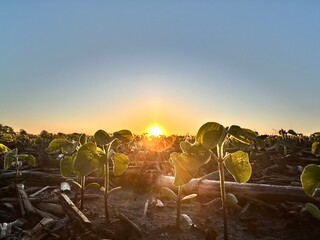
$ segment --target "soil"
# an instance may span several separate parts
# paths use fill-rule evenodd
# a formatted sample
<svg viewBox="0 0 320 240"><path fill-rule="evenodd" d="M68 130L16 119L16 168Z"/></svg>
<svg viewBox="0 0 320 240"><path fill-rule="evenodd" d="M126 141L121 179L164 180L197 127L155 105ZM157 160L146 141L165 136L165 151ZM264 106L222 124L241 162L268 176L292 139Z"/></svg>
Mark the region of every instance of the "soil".
<svg viewBox="0 0 320 240"><path fill-rule="evenodd" d="M113 179L113 184L123 184L122 189L110 195L109 200L109 206L110 224L106 224L104 213L104 199L102 193L91 190L86 193L97 195L93 198L85 200L83 212L93 224L91 230L81 228L78 223L61 217L59 223L64 226L56 233L62 239L157 239L161 240L172 239L186 240L207 239L224 239L224 233L221 203L219 198L213 200L207 197L199 196L183 203L181 211L182 215L181 220L180 231L175 227L176 217L176 204L172 201L163 197L158 198L164 206L156 206L157 199L150 191L150 182L146 183L145 174L117 179ZM228 233L229 239L245 240L262 239L266 240L281 239L299 240L320 239L320 223L308 213L304 209L305 202L289 202L284 199L278 202L258 201L247 199L239 199L240 209L228 208ZM285 156L281 152L257 153L250 156L253 169L253 173L249 182L256 183L301 186L299 178L301 168L315 160L320 160L310 155L304 157L304 151L302 149ZM122 214L132 221L141 231L141 235L127 224L119 220L118 214ZM39 195L43 200L51 198L56 193L51 188ZM215 165L211 163L199 170L198 176L208 173L208 169L216 169ZM41 218L28 219L27 229L31 229L39 222ZM21 239L16 234L7 239ZM52 236L48 236L44 239L57 239ZM147 202L149 202L145 216L144 212ZM232 181L232 177L227 175L226 179ZM69 192L70 197L75 192ZM0 221L5 221L2 215ZM27 187L32 186L26 182Z"/></svg>

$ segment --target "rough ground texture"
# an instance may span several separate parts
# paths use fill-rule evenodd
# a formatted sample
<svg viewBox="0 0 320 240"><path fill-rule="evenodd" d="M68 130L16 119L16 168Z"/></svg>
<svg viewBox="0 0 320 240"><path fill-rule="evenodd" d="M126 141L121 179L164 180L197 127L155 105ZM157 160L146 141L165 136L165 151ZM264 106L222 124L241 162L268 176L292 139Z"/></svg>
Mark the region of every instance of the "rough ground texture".
<svg viewBox="0 0 320 240"><path fill-rule="evenodd" d="M207 197L200 196L182 204L182 214L186 214L190 218L189 222L181 216L181 229L177 231L175 227L176 215L176 204L167 198L159 197L164 206L156 206L155 202L156 198L150 191L153 181L148 178L152 169L159 169L166 174L170 173L170 166L166 163L144 167L132 175L126 175L118 179L113 179L113 185L123 185L123 189L110 195L109 202L110 224L105 224L104 207L104 201L102 193L98 191L91 191L87 193L97 195L90 199L86 199L83 212L92 223L92 230L83 229L77 221L63 215L56 218L55 227L50 229L53 234L46 235L43 239L98 239L183 239L187 240L200 239L215 239L213 238L205 238L205 231L217 234L216 239L223 239L223 224L220 198L213 200ZM267 199L263 200L247 199L239 199L242 209L228 208L228 231L229 239L263 239L267 240L278 239L320 239L320 233L319 222L303 209L305 202L288 202L285 198L277 202L271 202ZM309 163L314 163L320 160L310 154L309 148L301 148L285 156L279 151L251 153L250 159L253 169L253 173L249 182L293 186L301 186L299 178L301 173L301 169ZM18 204L14 202L10 206L1 201L6 197L15 197L15 193L0 197L0 223L9 222L21 217ZM7 239L20 239L37 224L42 218L38 216L25 217L27 223L19 230L15 229ZM34 206L38 206L39 202L45 202L49 200L59 203L56 190L59 186L43 181L40 186L52 185L53 187L38 195L39 200L31 202ZM120 212L141 229L141 235L137 234L131 227L119 220L117 216ZM199 170L198 177L218 168L216 164L211 162ZM25 179L26 191L30 190L35 185L30 181ZM149 203L145 216L144 212L147 199ZM226 175L226 180L233 181L231 176ZM73 200L74 190L68 194ZM45 161L42 167L46 167ZM159 158L160 162L164 160ZM56 169L56 173L60 172Z"/></svg>

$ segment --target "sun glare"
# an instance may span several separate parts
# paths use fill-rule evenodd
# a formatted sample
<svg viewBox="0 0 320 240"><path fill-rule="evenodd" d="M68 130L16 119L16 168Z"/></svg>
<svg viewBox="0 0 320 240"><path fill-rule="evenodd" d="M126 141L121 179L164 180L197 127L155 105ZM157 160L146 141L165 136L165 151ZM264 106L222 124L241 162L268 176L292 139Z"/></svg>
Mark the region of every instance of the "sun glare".
<svg viewBox="0 0 320 240"><path fill-rule="evenodd" d="M157 126L155 126L151 127L148 131L148 134L152 136L158 137L163 134L163 132L161 128Z"/></svg>

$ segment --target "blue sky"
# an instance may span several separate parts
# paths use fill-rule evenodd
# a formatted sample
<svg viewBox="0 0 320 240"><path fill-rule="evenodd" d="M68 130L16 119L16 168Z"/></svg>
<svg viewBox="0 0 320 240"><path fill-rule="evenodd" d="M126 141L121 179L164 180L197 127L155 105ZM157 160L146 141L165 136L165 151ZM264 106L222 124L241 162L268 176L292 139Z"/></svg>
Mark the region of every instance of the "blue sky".
<svg viewBox="0 0 320 240"><path fill-rule="evenodd" d="M125 128L137 133L145 132L147 127L156 123L165 128L167 133L195 133L202 124L208 121L216 121L226 126L235 124L256 130L260 133L273 133L281 128L294 130L307 134L319 131L320 47L320 3L315 1L202 1L1 1L0 6L0 82L1 86L0 105L0 123L11 126L18 130L22 128L29 132L38 133L43 129L53 132L84 132L92 134L100 128L110 132Z"/></svg>

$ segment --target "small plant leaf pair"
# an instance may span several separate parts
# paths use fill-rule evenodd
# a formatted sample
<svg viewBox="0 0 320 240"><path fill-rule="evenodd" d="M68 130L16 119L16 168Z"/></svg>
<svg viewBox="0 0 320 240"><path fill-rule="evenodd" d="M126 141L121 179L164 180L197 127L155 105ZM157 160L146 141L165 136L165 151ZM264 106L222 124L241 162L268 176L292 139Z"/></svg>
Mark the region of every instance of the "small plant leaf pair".
<svg viewBox="0 0 320 240"><path fill-rule="evenodd" d="M160 190L160 195L164 196L174 201L174 202L178 202L178 196L175 192L170 189L166 187L162 187ZM183 197L180 201L182 202L196 197L198 195L196 194L190 194L188 195Z"/></svg>

